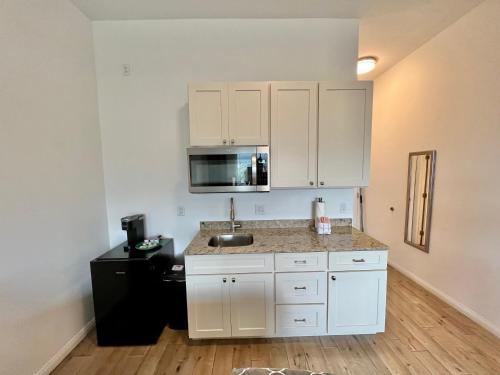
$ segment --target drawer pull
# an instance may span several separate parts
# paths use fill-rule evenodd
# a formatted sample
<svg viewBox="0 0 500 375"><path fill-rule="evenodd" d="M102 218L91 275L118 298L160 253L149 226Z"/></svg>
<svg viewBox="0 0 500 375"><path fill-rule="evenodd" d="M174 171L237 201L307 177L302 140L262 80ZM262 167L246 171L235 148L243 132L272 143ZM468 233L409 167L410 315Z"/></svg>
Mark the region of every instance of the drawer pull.
<svg viewBox="0 0 500 375"><path fill-rule="evenodd" d="M124 271L115 271L115 274L118 275L124 275L127 273Z"/></svg>
<svg viewBox="0 0 500 375"><path fill-rule="evenodd" d="M352 259L353 262L358 263L364 263L365 261L365 259L363 258L359 259Z"/></svg>
<svg viewBox="0 0 500 375"><path fill-rule="evenodd" d="M298 288L297 286L293 288L296 290L306 290L306 287L305 286L299 287Z"/></svg>
<svg viewBox="0 0 500 375"><path fill-rule="evenodd" d="M305 323L306 321L306 319L304 318L300 319L294 319L294 323L295 321L296 323L301 322Z"/></svg>
<svg viewBox="0 0 500 375"><path fill-rule="evenodd" d="M307 261L305 260L294 260L294 263L297 264L307 264Z"/></svg>

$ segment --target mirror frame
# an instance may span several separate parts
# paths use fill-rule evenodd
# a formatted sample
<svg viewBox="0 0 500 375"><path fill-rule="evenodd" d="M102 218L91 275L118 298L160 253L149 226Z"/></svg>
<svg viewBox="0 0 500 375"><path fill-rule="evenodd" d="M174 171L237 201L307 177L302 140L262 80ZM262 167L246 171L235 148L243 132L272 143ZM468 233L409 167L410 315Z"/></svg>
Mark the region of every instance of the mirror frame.
<svg viewBox="0 0 500 375"><path fill-rule="evenodd" d="M407 189L406 202L405 229L404 234L404 242L409 245L427 253L429 253L430 247L430 239L432 211L434 189L436 154L436 150L429 150L431 151L409 152L408 163ZM429 182L429 191L427 192L426 205L426 223L424 231L426 234L426 242L424 246L407 240L408 236L408 227L410 203L411 162L412 156L420 156L422 155L426 155L430 157L430 162L428 174Z"/></svg>

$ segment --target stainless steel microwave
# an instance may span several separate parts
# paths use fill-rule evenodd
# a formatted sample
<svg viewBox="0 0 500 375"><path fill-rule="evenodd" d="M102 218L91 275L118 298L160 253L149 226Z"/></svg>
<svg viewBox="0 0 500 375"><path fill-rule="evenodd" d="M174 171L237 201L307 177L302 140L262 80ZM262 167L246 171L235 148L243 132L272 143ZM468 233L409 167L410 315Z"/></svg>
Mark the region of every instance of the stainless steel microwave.
<svg viewBox="0 0 500 375"><path fill-rule="evenodd" d="M193 193L232 192L266 192L270 191L270 155L268 146L236 146L232 147L196 147L188 148L187 151L189 170L189 191Z"/></svg>

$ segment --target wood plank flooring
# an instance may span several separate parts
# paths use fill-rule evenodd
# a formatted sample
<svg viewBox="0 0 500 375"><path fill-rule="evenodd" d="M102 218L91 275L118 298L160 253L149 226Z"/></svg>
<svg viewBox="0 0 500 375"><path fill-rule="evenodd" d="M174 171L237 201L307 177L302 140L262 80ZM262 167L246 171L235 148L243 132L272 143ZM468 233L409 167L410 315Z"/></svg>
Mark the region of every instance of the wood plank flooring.
<svg viewBox="0 0 500 375"><path fill-rule="evenodd" d="M188 341L187 332L165 329L157 345L142 347L96 347L95 331L84 339L53 373L57 375L79 374L162 375L229 375L233 367L288 367L330 372L336 375L360 375L419 374L428 375L461 374L500 374L500 340L442 301L395 270L389 267L387 315L386 332L376 335L334 336L276 339L245 339Z"/></svg>

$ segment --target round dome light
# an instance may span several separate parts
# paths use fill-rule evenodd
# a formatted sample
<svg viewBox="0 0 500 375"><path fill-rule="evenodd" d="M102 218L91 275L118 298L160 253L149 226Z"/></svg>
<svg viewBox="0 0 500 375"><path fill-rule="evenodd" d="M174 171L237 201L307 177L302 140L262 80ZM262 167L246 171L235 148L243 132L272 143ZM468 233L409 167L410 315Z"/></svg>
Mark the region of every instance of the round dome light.
<svg viewBox="0 0 500 375"><path fill-rule="evenodd" d="M362 57L358 59L357 68L357 74L360 75L373 71L377 63L377 58L372 56L365 56L367 57Z"/></svg>

